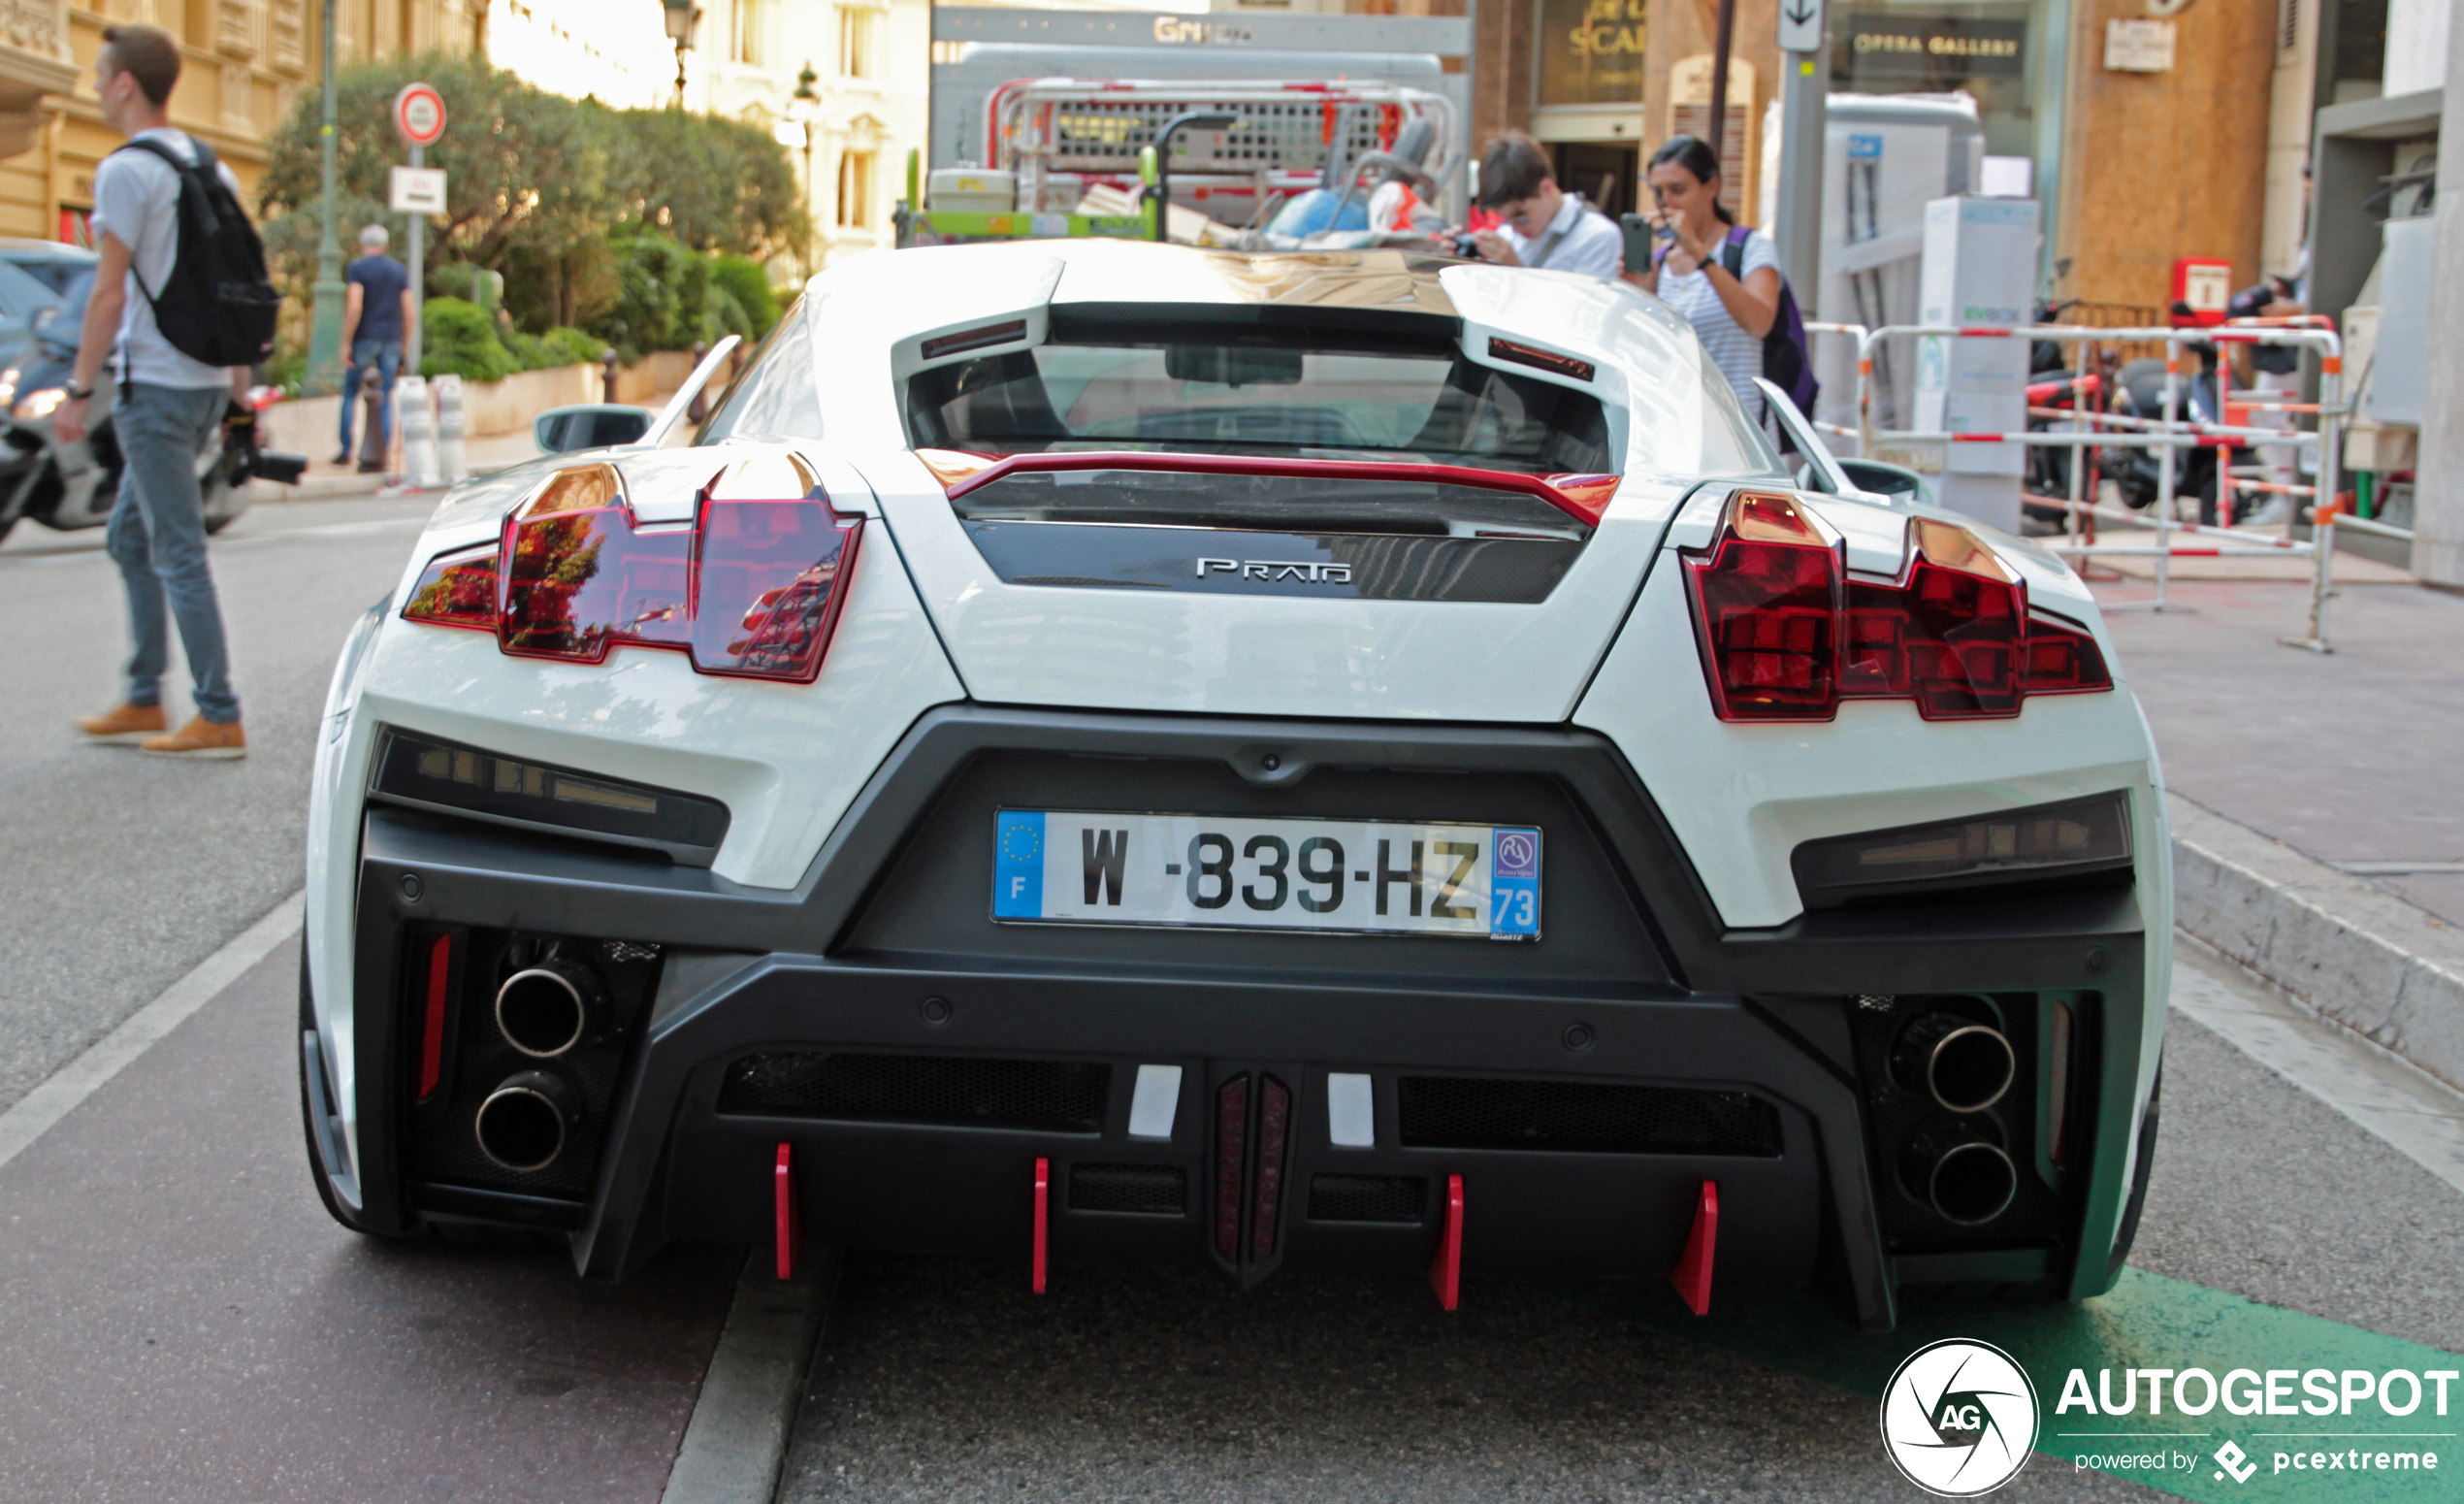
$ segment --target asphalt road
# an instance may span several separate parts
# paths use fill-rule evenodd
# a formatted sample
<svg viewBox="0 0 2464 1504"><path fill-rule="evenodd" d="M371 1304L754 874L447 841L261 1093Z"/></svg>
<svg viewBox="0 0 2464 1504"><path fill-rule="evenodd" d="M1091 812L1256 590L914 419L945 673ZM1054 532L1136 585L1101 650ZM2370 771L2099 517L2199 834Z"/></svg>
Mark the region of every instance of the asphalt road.
<svg viewBox="0 0 2464 1504"><path fill-rule="evenodd" d="M789 1500L1706 1499L1915 1500L1881 1456L1866 1379L1936 1330L2026 1344L2054 1336L2135 1358L2179 1340L2124 1298L2084 1308L1920 1303L1897 1336L1861 1339L1787 1293L1722 1287L1709 1322L1684 1317L1664 1286L1510 1286L1467 1277L1462 1310L1444 1315L1421 1283L1286 1275L1244 1294L1201 1274L1058 1266L1048 1296L1027 1294L1024 1264L854 1256L809 1381L781 1495ZM583 1287L555 1251L375 1244L325 1220L307 1182L291 1091L291 953L280 946L0 1171L0 1499L657 1499L726 1311L738 1255L677 1249L625 1287ZM177 766L75 743L67 718L108 703L122 643L116 582L94 539L34 533L0 545L0 628L16 647L0 741L0 1111L297 887L308 747L333 649L354 615L393 582L423 503L368 501L263 507L215 545L255 755L239 765ZM2464 1193L2199 1024L2177 1013L2168 1037L2165 1126L2130 1291L2207 1298L2205 1286L2263 1303L2200 1318L2201 1357L2266 1367L2285 1323L2464 1352ZM2156 1497L2132 1483L2041 1457L2001 1499ZM2372 1499L2371 1491L2300 1492L2282 1480L2250 1497Z"/></svg>
<svg viewBox="0 0 2464 1504"><path fill-rule="evenodd" d="M123 593L97 528L62 534L21 522L0 545L0 630L9 645L0 737L0 1111L300 886L312 733L340 643L360 612L392 588L433 498L367 499L256 506L216 539L211 551L251 752L243 762L190 764L144 757L131 747L83 745L70 722L117 703L128 642ZM193 713L177 638L165 698L176 726Z"/></svg>

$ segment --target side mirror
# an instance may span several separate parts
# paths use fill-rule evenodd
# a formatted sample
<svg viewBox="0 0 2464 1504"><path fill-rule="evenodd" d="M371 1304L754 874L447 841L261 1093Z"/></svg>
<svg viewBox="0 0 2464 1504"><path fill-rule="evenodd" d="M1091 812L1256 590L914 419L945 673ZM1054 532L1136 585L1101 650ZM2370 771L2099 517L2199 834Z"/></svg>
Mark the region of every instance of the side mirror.
<svg viewBox="0 0 2464 1504"><path fill-rule="evenodd" d="M634 443L646 434L655 415L646 409L623 405L588 404L555 408L539 414L534 422L535 440L543 453L556 454Z"/></svg>
<svg viewBox="0 0 2464 1504"><path fill-rule="evenodd" d="M1858 489L1899 501L1930 505L1933 500L1932 492L1918 473L1910 469L1886 462L1855 458L1841 458L1835 463Z"/></svg>

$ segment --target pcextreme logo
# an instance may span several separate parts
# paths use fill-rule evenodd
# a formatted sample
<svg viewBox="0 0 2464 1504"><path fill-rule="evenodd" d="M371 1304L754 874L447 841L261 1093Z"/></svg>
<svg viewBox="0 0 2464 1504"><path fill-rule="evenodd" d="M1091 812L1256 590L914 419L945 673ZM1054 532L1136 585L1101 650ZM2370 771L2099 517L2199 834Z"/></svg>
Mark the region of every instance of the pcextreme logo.
<svg viewBox="0 0 2464 1504"><path fill-rule="evenodd" d="M1894 1464L1916 1486L1940 1497L1977 1497L2000 1487L2021 1472L2037 1439L2039 1410L2035 1388L2025 1370L2005 1352L1988 1343L1947 1338L1923 1347L1899 1364L1885 1389L1879 1415L1883 1444Z"/></svg>

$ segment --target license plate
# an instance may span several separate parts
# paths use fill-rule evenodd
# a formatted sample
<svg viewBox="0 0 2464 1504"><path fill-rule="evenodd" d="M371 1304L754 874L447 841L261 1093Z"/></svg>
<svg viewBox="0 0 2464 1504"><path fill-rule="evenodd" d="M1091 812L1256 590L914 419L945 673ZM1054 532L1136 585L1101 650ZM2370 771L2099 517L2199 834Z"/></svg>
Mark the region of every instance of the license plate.
<svg viewBox="0 0 2464 1504"><path fill-rule="evenodd" d="M1540 934L1540 830L1530 828L1117 812L998 810L992 916L998 921L1456 935L1533 940Z"/></svg>

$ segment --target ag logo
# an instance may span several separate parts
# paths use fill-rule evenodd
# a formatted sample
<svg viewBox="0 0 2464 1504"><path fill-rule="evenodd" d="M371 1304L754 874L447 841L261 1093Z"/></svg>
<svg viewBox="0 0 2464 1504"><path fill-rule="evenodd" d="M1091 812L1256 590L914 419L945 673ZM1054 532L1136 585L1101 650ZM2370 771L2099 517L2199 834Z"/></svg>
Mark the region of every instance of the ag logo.
<svg viewBox="0 0 2464 1504"><path fill-rule="evenodd" d="M2032 1382L2012 1357L1988 1343L1947 1338L1921 1349L1898 1365L1886 1388L1881 1408L1881 1430L1886 1452L1907 1479L1928 1491L1945 1497L1971 1497L1988 1493L2015 1477L2026 1461L2037 1436L2039 1407Z"/></svg>

